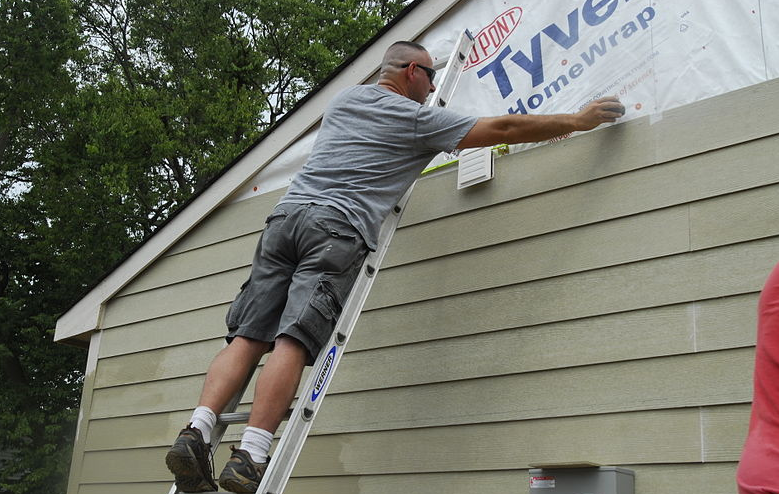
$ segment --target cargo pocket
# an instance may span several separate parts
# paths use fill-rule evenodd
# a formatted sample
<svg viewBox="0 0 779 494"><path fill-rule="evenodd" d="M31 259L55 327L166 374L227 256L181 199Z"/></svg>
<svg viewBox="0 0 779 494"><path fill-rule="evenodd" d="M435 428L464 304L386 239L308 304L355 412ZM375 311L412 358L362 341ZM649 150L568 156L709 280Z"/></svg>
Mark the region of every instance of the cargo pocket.
<svg viewBox="0 0 779 494"><path fill-rule="evenodd" d="M312 338L316 341L319 346L324 346L330 337L334 329L342 308L342 302L339 295L331 283L326 279L320 279L317 284L307 306L304 309L300 318L300 328Z"/></svg>
<svg viewBox="0 0 779 494"><path fill-rule="evenodd" d="M239 292L229 307L225 318L225 322L228 329L232 331L238 328L240 321L240 316L243 311L243 307L245 304L247 290L246 289L250 282L250 279L241 285Z"/></svg>

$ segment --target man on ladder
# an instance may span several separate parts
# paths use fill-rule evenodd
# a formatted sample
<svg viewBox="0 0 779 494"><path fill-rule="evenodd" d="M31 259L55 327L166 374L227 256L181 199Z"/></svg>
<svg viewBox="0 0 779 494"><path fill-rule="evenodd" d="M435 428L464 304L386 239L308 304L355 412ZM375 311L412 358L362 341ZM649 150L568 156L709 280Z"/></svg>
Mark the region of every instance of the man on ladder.
<svg viewBox="0 0 779 494"><path fill-rule="evenodd" d="M378 84L349 87L336 96L326 110L311 156L269 217L253 259L251 275L227 313L228 345L216 356L209 369L199 403L188 426L182 430L165 458L181 492L217 491L209 464L211 433L222 410L237 393L262 356L274 349L257 379L251 414L239 448L234 449L218 480L221 488L238 493L255 493L266 470L272 438L294 398L304 366L311 365L332 334L338 316L369 250L375 250L380 226L387 215L433 157L440 152L499 144L542 141L574 131L590 130L605 122L613 122L624 114L624 107L613 97L597 100L575 115L509 115L485 118L463 116L444 108L423 105L427 97L435 90L431 56L423 46L409 42L396 42L384 53Z"/></svg>

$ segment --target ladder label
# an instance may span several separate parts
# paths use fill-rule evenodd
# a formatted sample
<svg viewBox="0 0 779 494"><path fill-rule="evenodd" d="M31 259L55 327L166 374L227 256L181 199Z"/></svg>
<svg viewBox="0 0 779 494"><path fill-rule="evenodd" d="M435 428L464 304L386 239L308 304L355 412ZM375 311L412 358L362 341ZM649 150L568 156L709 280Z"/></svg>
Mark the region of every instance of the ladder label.
<svg viewBox="0 0 779 494"><path fill-rule="evenodd" d="M322 365L321 369L311 396L311 402L315 402L319 396L324 386L329 378L337 350L337 346L333 346L328 353L328 354Z"/></svg>

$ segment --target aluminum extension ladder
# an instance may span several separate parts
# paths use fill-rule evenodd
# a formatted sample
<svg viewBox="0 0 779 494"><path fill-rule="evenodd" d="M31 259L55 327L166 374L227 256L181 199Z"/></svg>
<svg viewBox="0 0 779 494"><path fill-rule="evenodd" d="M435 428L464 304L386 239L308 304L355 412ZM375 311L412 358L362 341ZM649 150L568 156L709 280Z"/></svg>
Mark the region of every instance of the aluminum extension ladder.
<svg viewBox="0 0 779 494"><path fill-rule="evenodd" d="M412 184L382 224L379 236L377 249L366 257L360 273L343 307L341 315L330 339L323 348L314 364L296 404L289 417L288 422L256 494L282 494L290 476L340 361L390 243L414 188ZM460 36L439 80L439 84L429 102L429 106L446 107L456 88L474 42L472 34L466 29ZM229 412L221 413L211 434L212 454L221 441L229 424L247 424L249 413L234 413L252 378L253 371L247 378L242 388L224 409ZM180 494L174 483L168 494Z"/></svg>

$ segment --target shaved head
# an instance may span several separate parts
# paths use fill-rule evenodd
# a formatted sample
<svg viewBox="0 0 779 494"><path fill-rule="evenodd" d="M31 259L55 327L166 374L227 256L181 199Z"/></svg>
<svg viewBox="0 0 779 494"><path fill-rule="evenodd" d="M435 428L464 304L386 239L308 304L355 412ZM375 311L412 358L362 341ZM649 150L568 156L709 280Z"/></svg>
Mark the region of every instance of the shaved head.
<svg viewBox="0 0 779 494"><path fill-rule="evenodd" d="M427 50L421 45L417 43L405 41L399 41L392 44L386 51L381 64L381 73L386 73L391 72L396 69L401 65L410 61L416 61L421 54L427 54Z"/></svg>
<svg viewBox="0 0 779 494"><path fill-rule="evenodd" d="M399 41L392 44L387 50L382 60L378 84L422 104L430 93L434 92L435 88L433 81L435 73L432 68L433 61L430 54L421 44L405 41Z"/></svg>

